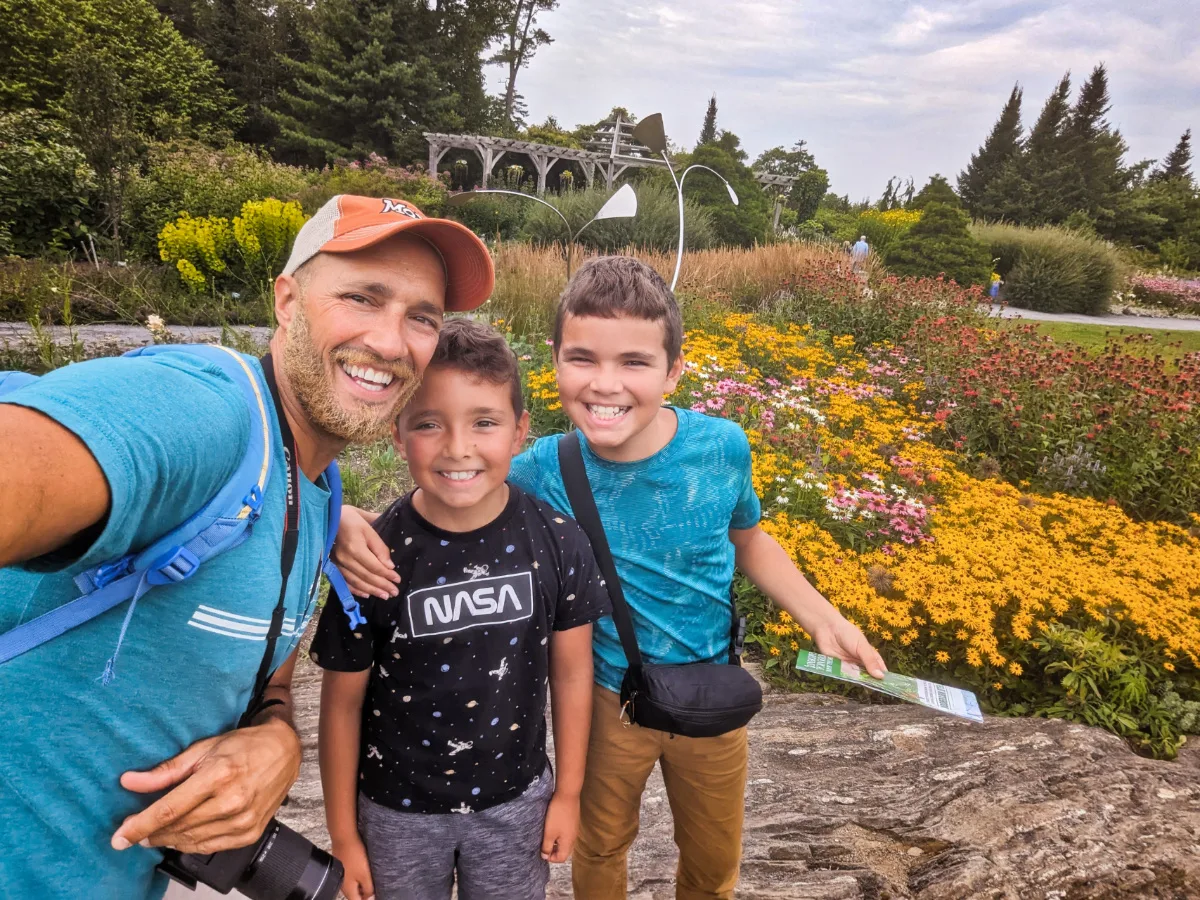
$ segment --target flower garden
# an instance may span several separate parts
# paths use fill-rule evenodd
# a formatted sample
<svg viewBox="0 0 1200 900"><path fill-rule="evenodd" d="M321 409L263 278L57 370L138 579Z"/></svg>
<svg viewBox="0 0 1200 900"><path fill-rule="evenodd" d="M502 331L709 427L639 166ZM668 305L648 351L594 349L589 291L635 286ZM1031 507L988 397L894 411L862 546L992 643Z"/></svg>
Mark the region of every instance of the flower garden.
<svg viewBox="0 0 1200 900"><path fill-rule="evenodd" d="M741 423L753 444L755 485L764 505L764 527L776 537L821 592L864 629L895 670L971 688L991 713L1063 717L1108 728L1141 752L1171 758L1188 732L1200 732L1200 518L1195 513L1200 475L1192 448L1200 445L1200 358L1186 357L1174 366L1115 347L1092 357L1027 332L994 330L956 314L955 286L901 283L901 294L942 296L941 313L918 319L900 340L874 343L720 305L689 308L685 375L670 402ZM738 592L770 676L802 685L791 664L809 636L744 583ZM536 432L564 429L546 340L516 339L528 369L527 388Z"/></svg>

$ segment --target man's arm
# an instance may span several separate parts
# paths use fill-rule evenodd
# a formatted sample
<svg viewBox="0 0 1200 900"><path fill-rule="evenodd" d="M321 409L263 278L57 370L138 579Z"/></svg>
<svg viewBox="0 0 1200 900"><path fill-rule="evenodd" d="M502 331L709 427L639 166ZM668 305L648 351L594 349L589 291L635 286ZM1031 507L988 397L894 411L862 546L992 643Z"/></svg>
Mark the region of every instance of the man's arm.
<svg viewBox="0 0 1200 900"><path fill-rule="evenodd" d="M5 462L0 468L0 493L4 506L4 515L0 517L0 567L26 562L68 544L74 536L98 522L105 516L110 500L109 485L99 465L89 449L74 433L40 412L4 402L0 407L0 456Z"/></svg>
<svg viewBox="0 0 1200 900"><path fill-rule="evenodd" d="M291 683L298 651L294 651L273 675L265 691L266 699L283 701L261 712L250 726L197 742L182 753L146 772L125 772L121 777L121 787L142 794L174 788L141 812L126 819L112 837L112 846L119 851L133 845L172 847L183 852L208 853L245 846L257 839L282 803L300 771L301 744L292 724Z"/></svg>
<svg viewBox="0 0 1200 900"><path fill-rule="evenodd" d="M780 545L758 526L746 529L730 529L729 536L736 549L736 565L764 594L789 614L812 636L817 647L822 653L860 664L874 677L881 678L887 672L882 657L870 644L860 630L851 623L810 584Z"/></svg>
<svg viewBox="0 0 1200 900"><path fill-rule="evenodd" d="M327 821L333 852L346 869L342 891L351 900L366 900L374 894L366 850L357 825L357 793L362 722L361 713L370 673L370 669L359 672L343 672L327 670L323 673L318 744L322 787Z"/></svg>
<svg viewBox="0 0 1200 900"><path fill-rule="evenodd" d="M557 772L555 790L547 813L542 848L543 858L556 863L565 862L570 855L578 832L580 794L584 778L591 720L593 671L592 656L592 624L587 624L554 633L550 645L550 683L552 722Z"/></svg>

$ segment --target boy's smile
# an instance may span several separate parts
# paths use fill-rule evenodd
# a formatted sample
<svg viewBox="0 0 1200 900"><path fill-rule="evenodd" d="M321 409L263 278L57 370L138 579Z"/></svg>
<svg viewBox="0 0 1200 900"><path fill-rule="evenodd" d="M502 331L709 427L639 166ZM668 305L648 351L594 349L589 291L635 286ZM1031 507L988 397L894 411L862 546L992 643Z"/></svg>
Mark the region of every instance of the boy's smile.
<svg viewBox="0 0 1200 900"><path fill-rule="evenodd" d="M561 346L556 349L556 369L560 398L567 416L582 430L594 452L613 461L633 461L649 457L666 445L674 434L676 423L675 413L663 407L663 398L674 391L682 371L682 358L669 364L664 343L664 325L660 322L622 315L611 318L569 315L563 323Z"/></svg>
<svg viewBox="0 0 1200 900"><path fill-rule="evenodd" d="M458 369L438 366L429 369L421 386L397 421L394 433L397 449L406 460L418 491L414 497L414 507L430 523L445 530L459 532L475 530L493 521L503 510L508 499L507 479L512 458L520 449L528 429L528 414L515 415L509 384L497 384Z"/></svg>

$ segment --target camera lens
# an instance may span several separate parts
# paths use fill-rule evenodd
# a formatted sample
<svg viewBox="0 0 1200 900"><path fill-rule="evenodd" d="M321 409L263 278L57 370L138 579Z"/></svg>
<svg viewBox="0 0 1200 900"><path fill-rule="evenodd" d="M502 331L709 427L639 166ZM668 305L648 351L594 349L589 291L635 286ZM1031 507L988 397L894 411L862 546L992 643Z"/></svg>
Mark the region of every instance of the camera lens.
<svg viewBox="0 0 1200 900"><path fill-rule="evenodd" d="M335 900L345 872L340 862L329 854L311 844L308 840L276 820L272 820L259 846L254 859L246 869L237 887L250 900Z"/></svg>

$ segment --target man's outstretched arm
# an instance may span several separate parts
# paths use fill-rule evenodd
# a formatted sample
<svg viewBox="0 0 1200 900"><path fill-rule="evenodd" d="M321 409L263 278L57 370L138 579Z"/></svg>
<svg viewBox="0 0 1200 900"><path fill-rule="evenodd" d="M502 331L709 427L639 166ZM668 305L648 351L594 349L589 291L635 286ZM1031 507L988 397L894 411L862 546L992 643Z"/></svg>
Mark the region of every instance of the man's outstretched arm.
<svg viewBox="0 0 1200 900"><path fill-rule="evenodd" d="M21 563L48 553L67 544L78 534L101 520L106 514L110 501L109 485L99 465L89 449L74 433L39 411L11 404L0 404L0 494L3 499L4 515L0 517L0 567Z"/></svg>

